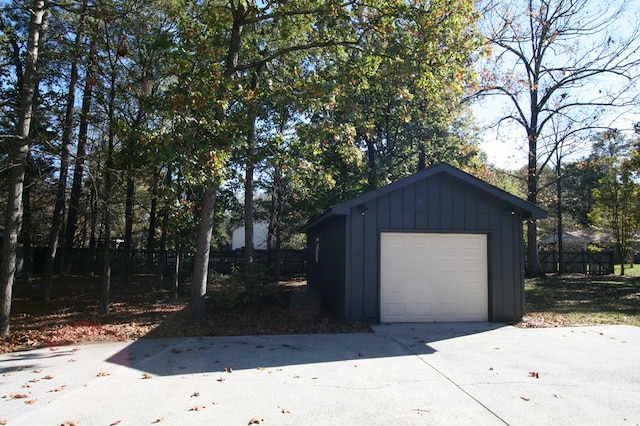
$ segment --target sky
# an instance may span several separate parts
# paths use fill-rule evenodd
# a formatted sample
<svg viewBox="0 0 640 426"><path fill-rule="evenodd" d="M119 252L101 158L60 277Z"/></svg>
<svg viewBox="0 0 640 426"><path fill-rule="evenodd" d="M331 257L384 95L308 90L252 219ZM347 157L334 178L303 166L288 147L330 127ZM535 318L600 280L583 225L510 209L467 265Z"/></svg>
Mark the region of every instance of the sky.
<svg viewBox="0 0 640 426"><path fill-rule="evenodd" d="M472 110L479 126L483 129L480 147L487 156L488 164L505 170L517 170L527 165L527 156L524 130L519 126L503 127L498 131L489 127L496 121L501 117L502 106L498 100L490 98L473 106ZM628 113L612 120L611 126L632 135L634 123L640 122L640 112L636 113ZM591 152L590 145L586 145L581 149L568 158L575 160L588 156Z"/></svg>
<svg viewBox="0 0 640 426"><path fill-rule="evenodd" d="M483 130L481 148L487 155L488 163L497 167L510 170L518 169L527 165L526 136L522 127L518 125L503 126L498 130L490 126L505 115L505 111L510 105L505 97L491 96L480 102L475 104L472 108L478 124ZM630 134L633 134L633 124L640 121L640 101L633 114L629 113L618 116L613 114L620 114L620 111L614 111L599 118L600 124L616 128ZM612 35L616 41L618 36L627 34L637 25L636 21L640 15L640 8L636 0L631 0L627 13L616 21L612 21L610 25ZM570 93L577 93L579 97L591 98L590 93L596 94L592 98L597 98L599 94L595 90L601 91L614 88L617 84L616 80L609 77L584 86L582 92L575 92L570 89ZM585 157L590 154L590 144L585 144L569 158L574 160ZM594 7L593 11L587 9L586 13L595 12L600 3L594 2L586 4ZM579 44L585 46L590 45L589 40L585 40ZM590 37L603 37L603 33L597 33ZM558 59L563 62L562 55ZM592 44L599 44L592 40Z"/></svg>

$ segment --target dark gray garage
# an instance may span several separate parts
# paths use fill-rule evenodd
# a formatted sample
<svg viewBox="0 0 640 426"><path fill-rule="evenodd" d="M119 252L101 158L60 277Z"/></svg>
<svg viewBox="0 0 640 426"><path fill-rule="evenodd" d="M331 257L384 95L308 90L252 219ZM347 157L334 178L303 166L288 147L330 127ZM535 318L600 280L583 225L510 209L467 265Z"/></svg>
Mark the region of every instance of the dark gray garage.
<svg viewBox="0 0 640 426"><path fill-rule="evenodd" d="M332 207L306 225L308 262L307 275L309 291L319 297L324 307L338 318L348 321L383 322L480 321L510 322L520 320L524 312L524 263L523 220L547 217L547 213L539 207L512 195L447 164L438 164L411 176Z"/></svg>

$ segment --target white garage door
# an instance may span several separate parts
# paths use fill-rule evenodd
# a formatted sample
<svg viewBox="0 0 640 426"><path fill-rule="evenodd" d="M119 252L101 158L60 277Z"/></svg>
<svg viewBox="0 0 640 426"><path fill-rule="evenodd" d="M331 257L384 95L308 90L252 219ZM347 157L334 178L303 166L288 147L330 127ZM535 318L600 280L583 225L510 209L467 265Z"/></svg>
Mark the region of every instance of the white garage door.
<svg viewBox="0 0 640 426"><path fill-rule="evenodd" d="M381 322L436 322L459 321L488 321L488 311L487 241L485 234L387 233L381 233Z"/></svg>

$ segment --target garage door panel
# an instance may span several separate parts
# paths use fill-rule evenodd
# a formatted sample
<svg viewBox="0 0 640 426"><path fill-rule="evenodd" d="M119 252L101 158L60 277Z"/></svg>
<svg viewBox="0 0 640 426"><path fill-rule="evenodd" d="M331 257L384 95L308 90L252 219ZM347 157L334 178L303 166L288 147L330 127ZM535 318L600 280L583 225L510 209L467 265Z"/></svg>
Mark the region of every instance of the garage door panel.
<svg viewBox="0 0 640 426"><path fill-rule="evenodd" d="M486 321L488 317L488 292L486 235L478 234L381 233L381 322L443 321Z"/></svg>
<svg viewBox="0 0 640 426"><path fill-rule="evenodd" d="M413 311L412 314L416 316L422 316L427 317L433 315L434 304L430 303L414 303L412 307L413 307Z"/></svg>
<svg viewBox="0 0 640 426"><path fill-rule="evenodd" d="M400 318L404 317L408 314L407 310L407 306L403 303L388 303L385 307L386 311L386 315L391 318Z"/></svg>

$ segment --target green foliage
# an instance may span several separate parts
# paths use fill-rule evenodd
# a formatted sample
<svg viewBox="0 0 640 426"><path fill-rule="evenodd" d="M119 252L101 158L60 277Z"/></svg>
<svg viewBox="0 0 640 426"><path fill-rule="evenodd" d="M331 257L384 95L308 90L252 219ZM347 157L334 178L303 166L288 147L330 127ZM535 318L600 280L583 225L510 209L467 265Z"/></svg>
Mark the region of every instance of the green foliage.
<svg viewBox="0 0 640 426"><path fill-rule="evenodd" d="M588 157L589 158L566 164L563 168L563 194L564 203L563 210L569 214L569 218L579 227L586 228L593 225L590 214L594 207L595 203L593 194L599 183L604 177L604 170L602 164L594 154Z"/></svg>
<svg viewBox="0 0 640 426"><path fill-rule="evenodd" d="M605 168L604 176L599 180L599 186L593 190L595 205L589 216L592 221L610 231L613 237L617 253L625 260L629 257L632 250L631 241L640 228L640 206L638 202L640 195L640 185L637 180L637 171L633 167L633 162L629 160L628 156L630 145L627 139L618 132L610 131L602 134L596 144L596 149L601 153L600 160Z"/></svg>
<svg viewBox="0 0 640 426"><path fill-rule="evenodd" d="M240 307L265 306L267 305L283 303L284 301L278 290L277 283L269 278L269 271L265 268L252 264L248 270L237 269L228 274L223 274L213 271L209 272L208 293L213 304L217 308L231 310Z"/></svg>
<svg viewBox="0 0 640 426"><path fill-rule="evenodd" d="M380 30L364 34L361 41L362 48L339 56L336 68L322 78L320 84L325 91L324 102L317 104L305 135L305 140L314 135L316 144L336 143L353 145L362 151L362 161L368 187L378 187L415 172L422 156L424 165L445 161L458 165L467 165L478 152L471 137L461 132L463 120L458 120L465 111L460 102L466 87L472 85L474 75L470 66L472 53L479 45L480 39L474 29L476 17L472 2L439 2L415 2L410 6L403 2L388 2L376 9L367 9L361 13ZM334 83L327 87L327 81Z"/></svg>

